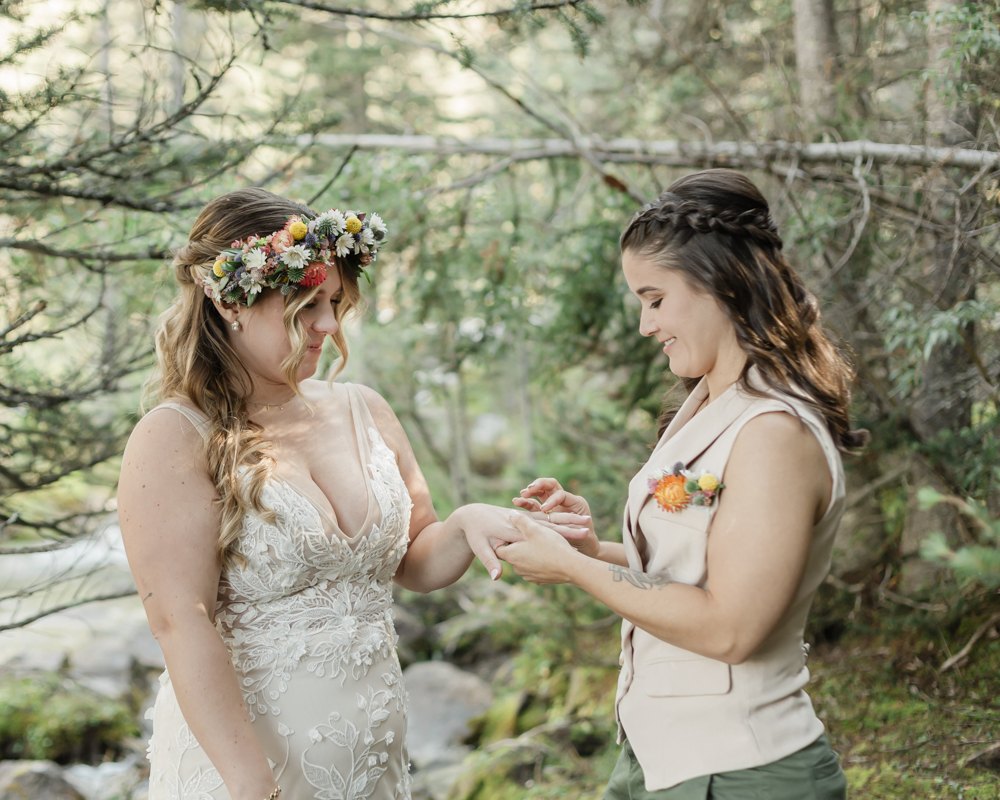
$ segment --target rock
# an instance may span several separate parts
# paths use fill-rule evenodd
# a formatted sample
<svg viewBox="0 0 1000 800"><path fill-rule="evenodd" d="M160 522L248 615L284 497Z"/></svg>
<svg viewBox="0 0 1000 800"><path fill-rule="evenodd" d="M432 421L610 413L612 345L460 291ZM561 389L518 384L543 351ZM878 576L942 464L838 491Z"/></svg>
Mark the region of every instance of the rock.
<svg viewBox="0 0 1000 800"><path fill-rule="evenodd" d="M111 636L105 636L94 640L90 647L77 651L72 655L69 675L80 684L108 697L119 699L130 689L131 677L132 657L128 651L127 641Z"/></svg>
<svg viewBox="0 0 1000 800"><path fill-rule="evenodd" d="M940 503L928 509L922 509L917 498L918 489L929 486L942 494L951 494L950 490L938 476L921 460L915 459L910 477L911 489L907 504L905 521L900 544L900 548L903 559L897 590L900 594L921 596L933 589L947 572L942 566L930 563L920 558L919 552L924 540L934 532L942 532L950 545L954 547L961 543L961 522L959 512L952 506Z"/></svg>
<svg viewBox="0 0 1000 800"><path fill-rule="evenodd" d="M135 632L128 642L126 649L128 653L139 667L146 669L162 671L165 667L165 660L161 649L157 641L151 633L148 626L144 624L137 627Z"/></svg>
<svg viewBox="0 0 1000 800"><path fill-rule="evenodd" d="M422 771L418 771L414 774L411 789L412 800L448 800L452 787L462 778L466 771L465 765L459 763Z"/></svg>
<svg viewBox="0 0 1000 800"><path fill-rule="evenodd" d="M868 571L878 564L879 560L884 554L887 543L883 511L879 502L878 492L871 489L887 479L889 483L899 483L907 470L906 464L895 468L890 464L884 475L878 475L867 464L854 464L846 472L846 508L834 541L831 571L836 577L849 581L864 579Z"/></svg>
<svg viewBox="0 0 1000 800"><path fill-rule="evenodd" d="M38 672L57 672L62 669L68 656L67 651L60 649L54 650L27 650L16 655L4 664L4 672L17 675Z"/></svg>
<svg viewBox="0 0 1000 800"><path fill-rule="evenodd" d="M18 761L0 761L0 800L85 800L83 796L65 779L59 766L52 761L38 761L20 760Z"/></svg>
<svg viewBox="0 0 1000 800"><path fill-rule="evenodd" d="M469 721L487 710L492 704L492 691L485 681L446 662L417 662L403 672L404 685L409 695L407 740L410 759L417 770L428 770L453 764L462 760L470 748L461 743L470 733Z"/></svg>
<svg viewBox="0 0 1000 800"><path fill-rule="evenodd" d="M109 800L128 797L131 789L139 783L141 776L137 756L121 762L106 762L96 766L77 764L63 769L63 777L87 800Z"/></svg>
<svg viewBox="0 0 1000 800"><path fill-rule="evenodd" d="M426 647L427 628L417 615L396 602L393 607L394 626L398 636L397 649L399 658L402 664L409 665L417 660L417 653Z"/></svg>

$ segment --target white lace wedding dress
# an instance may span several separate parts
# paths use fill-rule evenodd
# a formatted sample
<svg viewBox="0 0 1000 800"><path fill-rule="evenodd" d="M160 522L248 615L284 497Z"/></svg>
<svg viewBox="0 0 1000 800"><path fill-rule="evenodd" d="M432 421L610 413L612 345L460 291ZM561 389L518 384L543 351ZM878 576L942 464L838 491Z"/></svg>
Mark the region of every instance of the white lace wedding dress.
<svg viewBox="0 0 1000 800"><path fill-rule="evenodd" d="M272 478L264 489L262 501L278 514L274 526L248 513L237 547L247 560L246 568L233 567L222 574L216 607L216 625L230 651L254 729L271 763L284 800L409 800L410 784L406 746L406 696L401 679L391 607L391 580L407 548L411 502L391 451L383 441L356 386L347 386L369 497L367 521L354 537L347 537L309 497L281 478ZM230 800L223 781L185 722L166 671L151 716L154 728L149 747L151 766L149 800ZM200 414L177 404L164 404L184 414L204 434L205 420Z"/></svg>

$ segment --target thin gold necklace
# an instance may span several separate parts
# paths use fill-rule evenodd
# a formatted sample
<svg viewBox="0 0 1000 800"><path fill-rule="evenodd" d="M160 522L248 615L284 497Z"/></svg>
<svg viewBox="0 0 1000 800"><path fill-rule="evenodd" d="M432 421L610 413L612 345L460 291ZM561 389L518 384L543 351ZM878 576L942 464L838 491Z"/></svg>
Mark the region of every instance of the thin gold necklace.
<svg viewBox="0 0 1000 800"><path fill-rule="evenodd" d="M286 400L281 402L280 404L276 403L268 403L264 404L260 403L252 403L261 406L263 412L269 412L272 408L276 408L283 411L285 404L289 403L294 399L294 395Z"/></svg>

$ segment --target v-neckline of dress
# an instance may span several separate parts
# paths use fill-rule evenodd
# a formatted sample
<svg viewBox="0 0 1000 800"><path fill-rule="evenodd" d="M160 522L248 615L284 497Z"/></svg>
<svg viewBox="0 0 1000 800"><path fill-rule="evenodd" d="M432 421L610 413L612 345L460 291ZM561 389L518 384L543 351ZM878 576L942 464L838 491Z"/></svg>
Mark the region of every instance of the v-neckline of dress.
<svg viewBox="0 0 1000 800"><path fill-rule="evenodd" d="M267 481L284 486L316 512L322 534L331 545L335 540L346 544L352 549L368 535L374 526L375 511L383 513L372 486L371 461L371 447L368 443L367 429L371 427L380 435L365 401L354 384L346 383L350 412L355 431L356 449L365 484L368 506L365 520L355 535L351 536L346 533L335 518L310 495L292 481L277 472L276 468ZM156 406L176 409L192 423L204 438L207 434L207 418L202 411L179 403L166 402Z"/></svg>
<svg viewBox="0 0 1000 800"><path fill-rule="evenodd" d="M366 426L362 420L361 404L365 402L353 384L345 384L349 400L350 414L354 424L357 454L365 485L368 507L364 521L356 533L352 536L343 529L336 518L320 505L313 496L288 478L280 474L277 468L272 474L272 479L288 488L292 493L301 498L316 512L319 518L323 534L331 544L335 539L344 542L353 548L357 544L369 533L373 526L375 513L381 510L372 487L372 479L370 463L370 447L366 447ZM317 488L332 508L333 505L317 483Z"/></svg>

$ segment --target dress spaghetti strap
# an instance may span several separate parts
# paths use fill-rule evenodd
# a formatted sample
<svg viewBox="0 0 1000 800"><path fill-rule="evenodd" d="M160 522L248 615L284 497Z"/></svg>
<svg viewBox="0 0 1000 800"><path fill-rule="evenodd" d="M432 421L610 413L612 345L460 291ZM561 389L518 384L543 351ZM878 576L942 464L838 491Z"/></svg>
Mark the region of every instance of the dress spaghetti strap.
<svg viewBox="0 0 1000 800"><path fill-rule="evenodd" d="M368 510L366 516L365 527L370 526L379 510L376 497L371 485L372 481L371 466L372 462L371 451L372 442L370 432L374 431L377 437L381 438L374 420L366 403L357 386L351 383L346 383L360 459L368 493Z"/></svg>
<svg viewBox="0 0 1000 800"><path fill-rule="evenodd" d="M164 402L151 409L150 413L161 408L168 408L173 409L179 412L191 422L203 439L208 436L209 422L208 417L201 412L184 405L178 403Z"/></svg>

